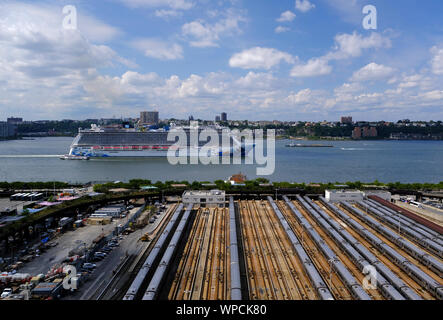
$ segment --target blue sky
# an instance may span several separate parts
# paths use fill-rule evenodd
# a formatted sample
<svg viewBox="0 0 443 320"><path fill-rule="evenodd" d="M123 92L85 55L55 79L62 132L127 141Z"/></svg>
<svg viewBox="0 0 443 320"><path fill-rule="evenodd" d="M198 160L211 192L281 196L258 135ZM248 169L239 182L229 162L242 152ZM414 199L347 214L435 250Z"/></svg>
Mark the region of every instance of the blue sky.
<svg viewBox="0 0 443 320"><path fill-rule="evenodd" d="M43 119L80 119L100 117L136 117L141 110L159 110L163 118L169 117L213 119L219 112L226 111L231 119L270 120L338 120L341 115L351 115L357 120L380 120L395 121L400 119L443 120L443 2L436 0L417 1L407 0L297 0L218 0L129 0L9 1L0 2L0 120L13 115L30 120ZM377 30L366 30L362 23L365 16L361 11L367 4L377 8ZM66 5L75 6L77 14L77 29L63 29L63 21L67 15L61 12Z"/></svg>

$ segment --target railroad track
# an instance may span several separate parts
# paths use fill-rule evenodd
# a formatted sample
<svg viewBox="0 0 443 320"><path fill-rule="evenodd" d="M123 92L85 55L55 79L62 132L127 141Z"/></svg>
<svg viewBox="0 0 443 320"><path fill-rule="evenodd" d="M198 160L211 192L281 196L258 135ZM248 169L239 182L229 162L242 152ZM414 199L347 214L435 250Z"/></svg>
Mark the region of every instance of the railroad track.
<svg viewBox="0 0 443 320"><path fill-rule="evenodd" d="M226 249L229 245L229 217L227 209L217 209L199 209L196 216L192 229L180 260L179 265L170 289L168 297L171 300L225 300L229 299L229 255Z"/></svg>
<svg viewBox="0 0 443 320"><path fill-rule="evenodd" d="M329 216L343 227L367 249L373 254L397 276L417 294L422 298L426 300L434 300L435 298L425 290L423 290L419 284L410 275L406 273L395 264L390 258L385 256L378 248L373 246L370 242L363 237L357 232L350 228L345 224L327 207L320 201L315 201L316 204Z"/></svg>
<svg viewBox="0 0 443 320"><path fill-rule="evenodd" d="M248 274L248 278L249 294L251 299L266 300L315 300L319 298L316 292L312 287L311 283L303 267L303 264L295 253L292 244L275 213L267 202L262 201L258 202L254 201L240 201L240 215L244 252Z"/></svg>
<svg viewBox="0 0 443 320"><path fill-rule="evenodd" d="M297 220L294 215L285 204L280 202L278 205L283 215L284 215L294 232L301 241L304 248L310 257L331 292L336 300L353 300L352 294L347 287L336 273L332 271L332 268L328 260L317 247L314 241L309 236ZM299 211L303 209L295 201L294 204Z"/></svg>
<svg viewBox="0 0 443 320"><path fill-rule="evenodd" d="M311 285L310 280L303 268L302 263L297 257L292 247L292 244L289 240L276 215L273 211L268 202L266 202L266 205L262 207L260 217L266 217L273 228L267 228L266 230L273 233L276 241L272 241L273 246L272 248L272 252L282 253L278 255L281 265L287 266L286 275L288 279L287 281L287 285L291 285L290 290L292 300L316 300L318 297Z"/></svg>
<svg viewBox="0 0 443 320"><path fill-rule="evenodd" d="M419 285L420 289L416 288L422 295L425 290L435 297L438 296L441 300L441 290L436 292L431 289L431 286L443 287L441 278L434 272L427 267L422 265L421 261L417 259L406 251L398 246L398 244L390 240L383 234L376 230L363 219L359 216L353 213L349 208L356 208L352 206L347 207L342 204L340 204L338 208L347 214L370 233L375 234L378 239L384 243L383 248L383 254L388 254L390 259L394 263L410 276L414 278ZM379 250L382 247L378 244L370 243ZM393 254L394 255L399 258L392 259ZM385 250L392 250L392 253L389 253ZM414 270L410 270L412 266ZM405 260L405 263L401 262ZM426 280L426 283L422 282Z"/></svg>
<svg viewBox="0 0 443 320"><path fill-rule="evenodd" d="M378 210L378 208L371 207L372 203L363 202L365 203L355 205L355 207L368 214L370 214L373 219L386 228L390 230L399 236L404 238L405 240L418 247L422 250L427 254L437 260L441 260L443 258L439 256L435 252L424 246L422 242L415 239L408 234L404 232L406 228L405 222L399 224L400 229L396 226L391 225L386 221L382 219L373 212L373 210ZM414 231L416 230L411 230Z"/></svg>
<svg viewBox="0 0 443 320"><path fill-rule="evenodd" d="M397 252L404 257L408 259L415 265L425 273L438 282L442 282L442 278L432 270L422 264L422 262L405 250L398 245L398 243L394 242L389 239L383 234L380 233L358 216L352 215L354 219L358 221L362 225L372 232L377 234L377 236ZM348 213L353 214L346 207L340 206L342 210L344 210Z"/></svg>
<svg viewBox="0 0 443 320"><path fill-rule="evenodd" d="M343 263L347 269L351 272L361 285L363 284L363 280L365 276L358 267L343 251L322 227L318 224L316 220L311 217L311 216L300 203L297 202L299 207L303 210L299 210L319 234L325 241L328 246L332 249L337 256ZM375 300L383 300L385 299L381 293L378 289L366 289L367 293L371 295Z"/></svg>

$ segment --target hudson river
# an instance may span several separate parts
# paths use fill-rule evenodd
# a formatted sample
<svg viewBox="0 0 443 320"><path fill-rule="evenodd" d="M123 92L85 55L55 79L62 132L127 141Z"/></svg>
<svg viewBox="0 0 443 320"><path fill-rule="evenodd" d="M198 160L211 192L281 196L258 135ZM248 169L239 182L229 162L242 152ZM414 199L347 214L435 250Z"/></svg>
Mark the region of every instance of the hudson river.
<svg viewBox="0 0 443 320"><path fill-rule="evenodd" d="M277 141L275 173L271 176L264 177L272 181L305 182L340 182L353 181L372 182L376 180L383 182L426 182L435 183L443 181L443 141L327 141L319 143L335 146L332 148L286 148L287 141ZM84 183L94 181L126 181L137 178L159 181L175 180L202 181L226 180L231 175L241 172L247 175L248 179L256 178L256 165L185 165L171 166L165 158L123 159L93 159L89 161L61 161L58 156L66 154L73 138L39 138L32 140L0 141L0 181L62 181ZM305 141L300 143L318 143Z"/></svg>

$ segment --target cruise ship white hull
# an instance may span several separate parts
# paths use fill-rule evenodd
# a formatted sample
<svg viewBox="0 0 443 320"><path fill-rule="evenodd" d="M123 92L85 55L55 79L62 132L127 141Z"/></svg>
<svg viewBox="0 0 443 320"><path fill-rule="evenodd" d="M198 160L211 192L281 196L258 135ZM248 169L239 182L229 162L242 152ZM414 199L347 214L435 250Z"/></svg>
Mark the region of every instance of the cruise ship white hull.
<svg viewBox="0 0 443 320"><path fill-rule="evenodd" d="M70 155L77 156L84 156L92 158L140 158L163 157L168 157L168 150L161 150L163 149L154 150L156 149L148 150L96 150L84 148L74 148L70 150ZM214 156L218 156L220 157L229 155L232 156L236 154L244 156L246 154L252 149L252 145L250 148L246 148L243 152L238 149L226 150L212 150L206 155L209 157ZM179 156L186 155L186 157L198 157L203 156L202 152L200 148L191 148L187 151L184 151L181 155L177 150L176 155Z"/></svg>

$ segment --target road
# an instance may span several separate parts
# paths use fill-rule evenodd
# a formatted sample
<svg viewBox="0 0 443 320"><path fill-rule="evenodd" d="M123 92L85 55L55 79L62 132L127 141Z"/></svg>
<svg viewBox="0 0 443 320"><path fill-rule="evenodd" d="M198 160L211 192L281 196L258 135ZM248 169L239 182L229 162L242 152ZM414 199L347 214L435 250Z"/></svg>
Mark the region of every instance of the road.
<svg viewBox="0 0 443 320"><path fill-rule="evenodd" d="M118 275L113 279L114 275L114 271L117 271L122 262L126 262L124 270L128 268L139 254L145 251L149 244L149 242L145 242L139 241L140 237L146 233L154 231L163 220L167 211L166 209L159 217L154 224L149 224L144 228L136 231L126 236L119 242L119 246L112 251L105 259L97 263L97 268L90 276L90 280L83 284L79 291L65 298L65 300L96 300L97 298L111 281L119 283L109 287L103 299L108 299L119 290L119 285L122 285ZM121 276L127 278L128 274L123 271Z"/></svg>
<svg viewBox="0 0 443 320"><path fill-rule="evenodd" d="M118 225L126 222L128 218L137 212L138 208L133 208L127 218L119 219L115 219L111 224L103 226L99 225L89 225L67 232L50 241L59 243L56 247L51 248L32 261L25 264L19 271L21 273L28 273L32 275L45 274L54 266L62 263L68 256L70 251L75 248L84 243L88 248L98 236L103 233L106 235L111 233Z"/></svg>

